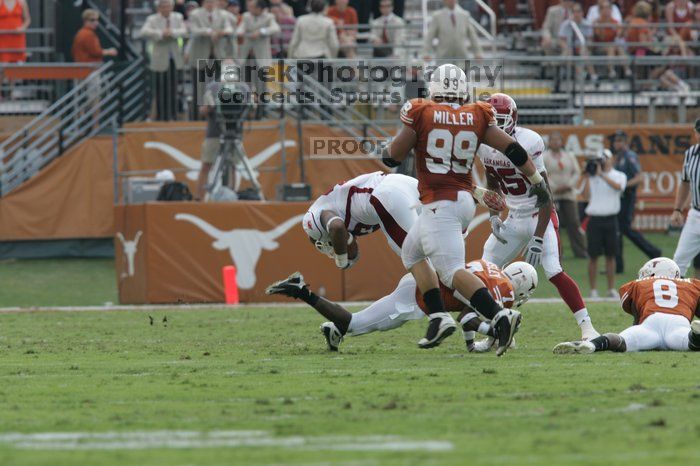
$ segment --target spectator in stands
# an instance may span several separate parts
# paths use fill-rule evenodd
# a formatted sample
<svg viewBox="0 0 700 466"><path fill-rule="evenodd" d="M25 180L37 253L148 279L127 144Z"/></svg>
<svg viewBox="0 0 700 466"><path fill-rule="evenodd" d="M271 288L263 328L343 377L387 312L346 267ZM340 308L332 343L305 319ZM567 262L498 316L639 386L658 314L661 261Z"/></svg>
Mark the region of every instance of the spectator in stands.
<svg viewBox="0 0 700 466"><path fill-rule="evenodd" d="M591 6L588 10L586 17L589 23L593 24L597 22L601 15L601 10L606 6L610 8L610 15L616 24L623 24L623 17L621 12L617 5L612 4L610 0L598 0L596 4Z"/></svg>
<svg viewBox="0 0 700 466"><path fill-rule="evenodd" d="M583 9L580 4L576 3L572 6L571 13L571 18L564 21L561 25L558 36L560 41L560 45L563 55L568 56L573 54L583 57L590 57L590 52L588 46L580 41L578 34L576 33L574 25L577 27L586 42L591 41L593 37L593 30L592 25L583 17ZM588 77L591 81L596 82L598 78L594 68L590 63L586 67L588 71Z"/></svg>
<svg viewBox="0 0 700 466"><path fill-rule="evenodd" d="M687 37L689 30L689 24L692 23L694 15L694 4L686 0L671 0L666 5L664 11L665 21L668 23L674 23L674 26L672 26L667 29L668 33L679 40L683 37ZM688 26L682 25L682 23L688 23Z"/></svg>
<svg viewBox="0 0 700 466"><path fill-rule="evenodd" d="M266 10L266 0L248 0L246 5L248 11L243 14L243 19L239 28L238 33L244 40L240 52L241 59L246 60L251 52L260 66L262 60L269 60L272 58L271 45L271 37L280 33L280 27L273 14Z"/></svg>
<svg viewBox="0 0 700 466"><path fill-rule="evenodd" d="M25 0L0 0L0 31L16 31L0 34L0 63L17 63L26 61L26 35L24 31L29 27L31 20L29 9Z"/></svg>
<svg viewBox="0 0 700 466"><path fill-rule="evenodd" d="M623 251L623 244L622 237L626 236L643 252L651 259L662 256L661 250L652 244L638 231L633 229L632 225L636 203L636 189L644 180L641 166L638 155L628 147L626 134L621 131L617 131L614 136L613 147L615 158L615 169L625 174L627 178L626 186L621 198L621 207L618 216L620 235L616 258L616 271L619 275L624 272Z"/></svg>
<svg viewBox="0 0 700 466"><path fill-rule="evenodd" d="M72 46L72 57L74 62L102 62L105 57L112 57L116 56L118 52L115 48L102 49L98 36L95 31L97 29L99 18L99 12L93 9L87 9L82 12L83 27L78 32L74 38Z"/></svg>
<svg viewBox="0 0 700 466"><path fill-rule="evenodd" d="M236 32L238 28L239 18L228 10L229 4L229 0L218 0L218 8L232 32L221 37L222 46L224 49L224 55L228 58L238 57L238 39Z"/></svg>
<svg viewBox="0 0 700 466"><path fill-rule="evenodd" d="M177 71L183 68L184 63L180 40L186 36L187 32L183 16L179 13L173 11L174 5L173 0L157 0L157 13L148 16L140 32L141 36L150 40L150 68L153 74L154 92L155 93L153 118L162 121L176 120L177 106L178 86Z"/></svg>
<svg viewBox="0 0 700 466"><path fill-rule="evenodd" d="M184 8L184 15L183 15L185 19L189 19L190 14L196 9L199 8L199 4L194 0L190 0L185 3Z"/></svg>
<svg viewBox="0 0 700 466"><path fill-rule="evenodd" d="M577 196L577 187L581 173L580 165L575 155L565 150L563 138L559 132L554 132L549 135L548 147L543 155L549 183L560 219L566 228L575 257L580 258L587 258L586 242L579 218Z"/></svg>
<svg viewBox="0 0 700 466"><path fill-rule="evenodd" d="M692 25L688 33L687 39L683 39L694 44L689 47L690 50L693 55L700 55L700 45L698 45L700 42L700 7L696 7L694 10L694 17Z"/></svg>
<svg viewBox="0 0 700 466"><path fill-rule="evenodd" d="M634 6L632 12L632 17L629 21L629 27L627 28L626 41L629 45L629 52L633 55L638 56L642 56L646 55L650 52L649 45L653 40L653 30L649 25L652 12L652 8L650 4L645 1L639 1Z"/></svg>
<svg viewBox="0 0 700 466"><path fill-rule="evenodd" d="M339 46L336 30L334 23L331 19L322 14L327 6L325 0L310 0L310 13L299 17L295 27L289 47L288 53L290 58L324 59L337 57Z"/></svg>
<svg viewBox="0 0 700 466"><path fill-rule="evenodd" d="M402 46L404 43L404 33L405 21L393 13L393 0L381 0L380 5L381 16L371 21L371 41L374 46L373 52L373 56L378 58L389 57L405 56L405 48L395 52L394 45Z"/></svg>
<svg viewBox="0 0 700 466"><path fill-rule="evenodd" d="M189 18L190 40L188 44L188 64L192 72L193 94L193 120L198 118L198 107L197 84L206 82L205 67L198 61L203 60L227 58L225 42L222 38L234 33L232 26L220 9L216 9L216 0L203 0L201 7L192 11ZM220 65L218 61L214 63L214 71L217 79L220 72Z"/></svg>
<svg viewBox="0 0 700 466"><path fill-rule="evenodd" d="M434 13L431 18L428 31L424 40L423 55L425 59L451 60L471 57L479 59L483 57L483 51L474 27L471 23L471 14L456 5L456 0L443 0L444 7ZM439 41L436 49L432 46L435 39ZM465 43L468 39L471 48L467 49Z"/></svg>
<svg viewBox="0 0 700 466"><path fill-rule="evenodd" d="M556 4L551 6L547 9L541 32L542 35L541 44L546 55L558 55L561 51L559 38L559 34L562 24L572 16L571 10L574 2L571 0L562 0L561 4Z"/></svg>
<svg viewBox="0 0 700 466"><path fill-rule="evenodd" d="M356 43L358 19L356 10L352 7L348 6L348 0L335 0L335 4L327 10L327 16L331 18L335 23L338 32L338 36L340 47L339 57L352 58L356 57L357 53L356 48Z"/></svg>
<svg viewBox="0 0 700 466"><path fill-rule="evenodd" d="M277 36L276 40L273 40L272 49L273 56L277 58L287 58L288 49L292 36L296 22L296 19L293 14L293 9L280 0L272 0L270 4L270 12L274 15L276 20L280 27L281 31Z"/></svg>
<svg viewBox="0 0 700 466"><path fill-rule="evenodd" d="M610 0L600 0L597 5L592 6L591 8L598 7L597 18L593 23L594 32L593 37L596 44L599 44L598 53L602 53L609 57L613 57L617 56L626 57L626 54L620 43L622 30L619 21L615 19L611 5ZM608 76L611 80L616 78L615 66L613 62L608 63ZM624 68L626 77L631 76L631 69L625 64Z"/></svg>

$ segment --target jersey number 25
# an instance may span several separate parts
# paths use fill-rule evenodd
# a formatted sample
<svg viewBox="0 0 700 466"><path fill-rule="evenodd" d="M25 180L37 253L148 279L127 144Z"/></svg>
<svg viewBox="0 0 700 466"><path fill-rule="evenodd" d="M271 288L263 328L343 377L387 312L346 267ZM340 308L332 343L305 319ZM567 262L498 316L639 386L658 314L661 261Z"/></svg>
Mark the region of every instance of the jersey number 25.
<svg viewBox="0 0 700 466"><path fill-rule="evenodd" d="M458 174L467 174L470 172L476 147L478 143L477 135L471 131L461 131L454 135L447 129L440 129L436 128L429 132L427 141L426 150L430 157L426 159L426 167L431 173L440 174L446 174L451 171Z"/></svg>

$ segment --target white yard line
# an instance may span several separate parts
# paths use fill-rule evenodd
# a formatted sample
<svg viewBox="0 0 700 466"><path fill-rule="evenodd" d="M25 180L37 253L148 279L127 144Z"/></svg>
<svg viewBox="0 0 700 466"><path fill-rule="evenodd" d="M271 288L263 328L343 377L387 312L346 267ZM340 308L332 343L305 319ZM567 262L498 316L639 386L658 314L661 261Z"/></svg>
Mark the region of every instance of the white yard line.
<svg viewBox="0 0 700 466"><path fill-rule="evenodd" d="M81 312L104 311L137 311L196 310L224 310L233 311L246 308L300 308L309 307L304 302L286 302L252 303L237 305L213 304L175 304L127 305L81 306L32 307L0 307L0 313L43 312ZM561 298L533 298L528 300L528 304L564 304ZM369 305L373 301L357 301L353 302L337 302L343 306L352 307ZM619 299L611 298L586 299L590 303L619 303Z"/></svg>
<svg viewBox="0 0 700 466"><path fill-rule="evenodd" d="M19 433L0 434L0 444L19 449L40 450L136 450L168 448L172 449L193 448L235 448L256 447L311 450L353 451L420 451L441 452L453 450L454 446L451 442L434 440L414 440L392 435L384 436L301 436L275 437L264 431L226 430L205 432L201 431L162 431L106 432L101 433L79 432L49 432L25 434Z"/></svg>

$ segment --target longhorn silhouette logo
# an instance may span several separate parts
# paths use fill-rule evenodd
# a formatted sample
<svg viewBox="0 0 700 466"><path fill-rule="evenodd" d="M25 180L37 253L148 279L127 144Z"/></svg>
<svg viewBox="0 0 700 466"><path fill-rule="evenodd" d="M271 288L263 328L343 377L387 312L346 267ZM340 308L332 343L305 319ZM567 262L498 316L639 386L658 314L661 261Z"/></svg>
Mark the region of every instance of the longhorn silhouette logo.
<svg viewBox="0 0 700 466"><path fill-rule="evenodd" d="M135 273L135 256L137 252L137 248L139 240L142 235L142 231L139 230L136 234L133 240L126 240L121 232L117 232L116 236L122 244L123 252L127 260L127 277L133 277Z"/></svg>
<svg viewBox="0 0 700 466"><path fill-rule="evenodd" d="M236 266L238 275L238 284L241 289L250 289L254 287L257 279L255 273L258 262L263 250L273 251L279 247L277 239L284 235L287 231L302 220L303 214L292 217L276 227L267 231L245 228L239 228L228 231L224 231L217 228L200 218L190 214L181 213L175 215L175 219L192 223L214 239L212 247L217 250L228 250L232 260Z"/></svg>
<svg viewBox="0 0 700 466"><path fill-rule="evenodd" d="M166 143L154 141L149 141L144 144L144 148L161 151L183 166L188 169L186 176L190 181L197 181L201 167L201 161ZM250 158L250 164L255 171L256 177L258 174L256 169L282 149L282 147L287 148L296 147L296 142L293 140L285 140L282 142L276 142L264 149L256 155ZM236 187L240 182L240 175L248 179L248 172L241 167L237 167L236 174Z"/></svg>

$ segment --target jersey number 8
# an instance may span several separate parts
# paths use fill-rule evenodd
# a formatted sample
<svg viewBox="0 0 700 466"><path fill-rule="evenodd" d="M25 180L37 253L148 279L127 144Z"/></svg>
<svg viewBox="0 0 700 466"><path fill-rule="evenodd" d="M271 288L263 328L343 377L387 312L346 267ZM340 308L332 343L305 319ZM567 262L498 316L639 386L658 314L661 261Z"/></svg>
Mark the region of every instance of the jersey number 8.
<svg viewBox="0 0 700 466"><path fill-rule="evenodd" d="M670 280L658 279L653 282L653 287L655 302L659 307L671 309L676 307L678 305L679 301L678 293L676 284Z"/></svg>
<svg viewBox="0 0 700 466"><path fill-rule="evenodd" d="M426 150L430 158L426 158L426 167L431 173L440 174L446 174L451 171L457 174L468 174L471 169L474 155L478 142L477 135L471 131L459 131L454 137L448 129L434 129L429 132L427 141Z"/></svg>

